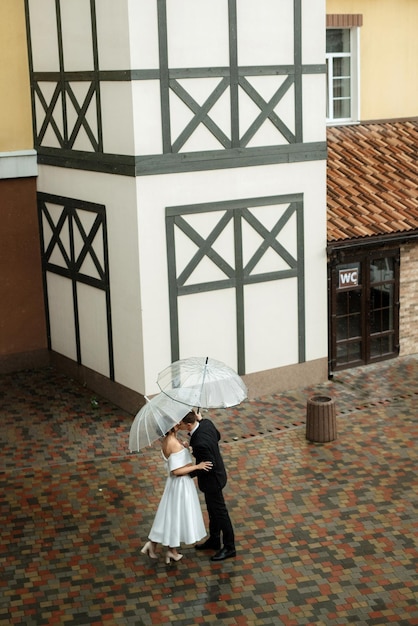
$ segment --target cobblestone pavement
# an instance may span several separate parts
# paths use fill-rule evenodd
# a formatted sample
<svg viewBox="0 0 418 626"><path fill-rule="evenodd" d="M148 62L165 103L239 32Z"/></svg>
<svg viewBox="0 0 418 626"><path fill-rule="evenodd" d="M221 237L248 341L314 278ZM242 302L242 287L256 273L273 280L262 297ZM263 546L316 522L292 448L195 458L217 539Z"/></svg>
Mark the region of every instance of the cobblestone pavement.
<svg viewBox="0 0 418 626"><path fill-rule="evenodd" d="M225 495L236 531L238 557L219 563L210 562L209 555L185 546L183 560L173 565L148 560L139 551L147 536L166 479L157 444L135 455L126 450L132 417L51 369L0 376L0 492L1 530L0 625L96 625L207 624L313 625L382 624L418 625L418 468L418 357L406 357L344 372L324 384L258 399L229 410L208 412L223 434L222 450L230 475ZM307 398L320 393L336 398L338 439L325 444L311 444L304 437Z"/></svg>

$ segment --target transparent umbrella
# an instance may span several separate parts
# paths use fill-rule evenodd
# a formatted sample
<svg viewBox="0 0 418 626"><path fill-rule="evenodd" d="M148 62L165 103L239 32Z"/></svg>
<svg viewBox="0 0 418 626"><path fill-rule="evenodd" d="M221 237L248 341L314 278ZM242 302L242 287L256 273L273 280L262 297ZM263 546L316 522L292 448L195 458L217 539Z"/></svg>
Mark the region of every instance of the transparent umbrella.
<svg viewBox="0 0 418 626"><path fill-rule="evenodd" d="M192 407L213 408L225 408L237 405L247 397L247 388L238 374L231 368L224 363L208 357L191 357L174 362L160 373L157 380L161 390L168 396L174 400L185 403Z"/></svg>
<svg viewBox="0 0 418 626"><path fill-rule="evenodd" d="M160 393L149 401L146 397L146 403L140 410L135 417L131 426L129 438L129 447L130 451L137 451L153 443L154 441L163 436L174 426L181 421L184 416L190 411L190 406L183 404L172 399L164 393Z"/></svg>

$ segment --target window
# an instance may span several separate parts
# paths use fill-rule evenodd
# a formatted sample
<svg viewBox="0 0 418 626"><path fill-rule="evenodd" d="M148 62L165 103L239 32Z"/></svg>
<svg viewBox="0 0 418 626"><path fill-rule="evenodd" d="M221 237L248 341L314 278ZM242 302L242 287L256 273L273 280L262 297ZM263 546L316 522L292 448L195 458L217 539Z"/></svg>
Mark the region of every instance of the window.
<svg viewBox="0 0 418 626"><path fill-rule="evenodd" d="M327 110L326 115L328 123L348 123L358 121L359 117L358 105L359 89L359 74L357 65L358 55L358 28L327 28L326 35L327 96Z"/></svg>

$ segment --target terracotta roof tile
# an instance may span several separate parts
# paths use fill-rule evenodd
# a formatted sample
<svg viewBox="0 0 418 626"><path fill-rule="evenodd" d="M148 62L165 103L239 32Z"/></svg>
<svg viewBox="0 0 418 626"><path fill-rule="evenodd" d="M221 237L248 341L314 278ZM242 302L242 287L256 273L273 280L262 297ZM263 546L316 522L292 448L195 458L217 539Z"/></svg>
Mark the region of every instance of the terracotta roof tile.
<svg viewBox="0 0 418 626"><path fill-rule="evenodd" d="M327 228L328 242L413 231L418 230L418 120L371 123L346 126L334 126L327 129L328 152L327 173Z"/></svg>

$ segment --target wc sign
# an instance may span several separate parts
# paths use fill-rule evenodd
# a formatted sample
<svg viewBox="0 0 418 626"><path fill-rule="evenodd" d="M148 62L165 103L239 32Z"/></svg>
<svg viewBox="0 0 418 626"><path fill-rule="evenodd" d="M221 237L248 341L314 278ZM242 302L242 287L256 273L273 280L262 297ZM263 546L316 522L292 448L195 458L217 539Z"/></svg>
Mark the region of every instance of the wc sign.
<svg viewBox="0 0 418 626"><path fill-rule="evenodd" d="M352 268L348 269L339 269L339 288L346 287L352 287L358 285L358 269Z"/></svg>

